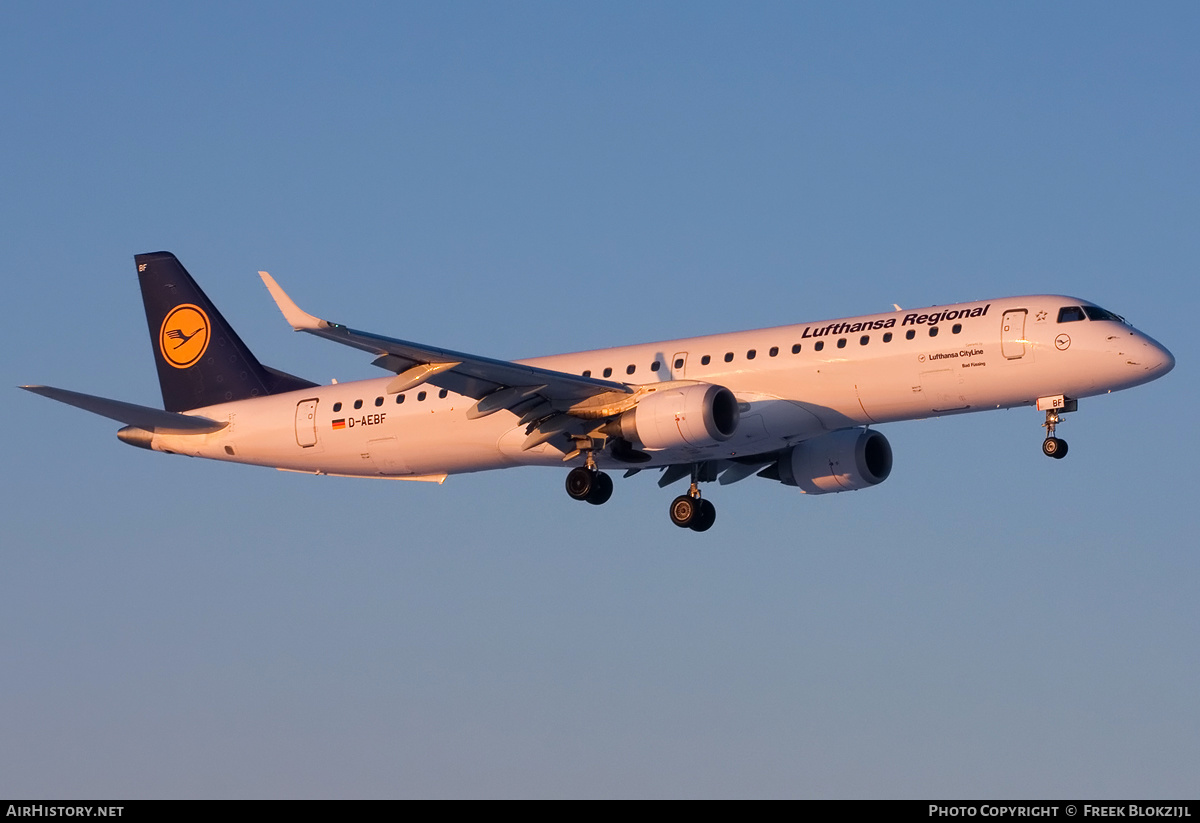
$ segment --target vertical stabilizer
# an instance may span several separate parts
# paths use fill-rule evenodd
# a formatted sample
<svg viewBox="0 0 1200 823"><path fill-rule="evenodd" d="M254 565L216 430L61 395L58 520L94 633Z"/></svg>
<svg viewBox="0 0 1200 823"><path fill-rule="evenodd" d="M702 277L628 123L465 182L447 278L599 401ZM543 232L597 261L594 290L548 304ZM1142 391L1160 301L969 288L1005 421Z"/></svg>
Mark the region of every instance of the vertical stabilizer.
<svg viewBox="0 0 1200 823"><path fill-rule="evenodd" d="M172 253L154 252L135 256L147 320L165 409L172 412L180 412L222 403L311 387L315 384L264 366L254 356Z"/></svg>

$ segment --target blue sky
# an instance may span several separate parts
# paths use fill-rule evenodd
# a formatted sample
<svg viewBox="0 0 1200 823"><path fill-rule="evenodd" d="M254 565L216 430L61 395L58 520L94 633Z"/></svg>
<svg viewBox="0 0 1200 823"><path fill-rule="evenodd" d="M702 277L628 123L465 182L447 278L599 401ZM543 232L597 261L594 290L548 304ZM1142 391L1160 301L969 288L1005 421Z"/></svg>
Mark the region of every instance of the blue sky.
<svg viewBox="0 0 1200 823"><path fill-rule="evenodd" d="M1077 294L1122 314L1175 352L1177 369L1158 383L1084 402L1059 430L1072 446L1064 462L1040 456L1040 414L1027 409L885 426L897 461L889 482L864 492L809 498L759 479L713 490L719 521L703 536L674 529L652 476L627 479L600 509L568 500L561 471L530 469L452 478L443 486L318 478L148 454L118 443L111 423L12 389L0 585L0 795L52 797L505 796L1194 797L1200 737L1194 422L1196 266L1200 258L1200 12L1194 4L463 4L9 4L0 7L0 154L5 165L0 210L8 296L0 359L10 386L37 381L154 405L159 399L131 255L174 250L263 362L322 382L380 375L361 354L289 332L254 272L267 268L305 308L361 328L490 356L518 357L1032 292Z"/></svg>

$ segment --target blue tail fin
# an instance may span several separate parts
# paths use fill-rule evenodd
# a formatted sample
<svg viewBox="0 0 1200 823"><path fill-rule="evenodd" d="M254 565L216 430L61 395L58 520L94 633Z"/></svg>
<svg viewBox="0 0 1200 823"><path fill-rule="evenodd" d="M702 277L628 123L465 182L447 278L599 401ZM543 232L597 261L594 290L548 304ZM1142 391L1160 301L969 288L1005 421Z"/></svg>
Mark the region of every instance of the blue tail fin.
<svg viewBox="0 0 1200 823"><path fill-rule="evenodd" d="M172 253L154 252L135 256L147 320L165 409L171 412L180 412L231 401L309 388L316 384L262 365L250 351Z"/></svg>

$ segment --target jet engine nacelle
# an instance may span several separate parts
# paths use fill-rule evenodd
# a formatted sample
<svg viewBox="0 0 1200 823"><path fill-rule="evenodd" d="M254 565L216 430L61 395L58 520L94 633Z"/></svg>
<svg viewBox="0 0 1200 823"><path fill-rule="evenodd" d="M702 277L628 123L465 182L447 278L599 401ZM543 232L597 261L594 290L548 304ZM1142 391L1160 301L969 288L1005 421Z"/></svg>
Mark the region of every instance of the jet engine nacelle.
<svg viewBox="0 0 1200 823"><path fill-rule="evenodd" d="M822 435L802 442L793 447L781 457L778 464L780 479L784 484L799 487L804 493L819 494L861 489L881 483L889 476L893 462L892 451L888 441L881 433L863 428L853 428Z"/></svg>
<svg viewBox="0 0 1200 823"><path fill-rule="evenodd" d="M739 419L739 405L733 393L727 388L711 384L696 383L662 388L642 398L634 408L623 413L617 420L620 436L650 449L664 449L687 446L705 446L728 440L735 432Z"/></svg>

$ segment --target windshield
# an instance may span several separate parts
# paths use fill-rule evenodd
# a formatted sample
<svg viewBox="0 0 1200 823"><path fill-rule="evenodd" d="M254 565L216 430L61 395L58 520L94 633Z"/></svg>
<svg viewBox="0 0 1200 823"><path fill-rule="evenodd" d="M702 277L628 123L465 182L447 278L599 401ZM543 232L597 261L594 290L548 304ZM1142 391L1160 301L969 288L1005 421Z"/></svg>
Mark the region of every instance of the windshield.
<svg viewBox="0 0 1200 823"><path fill-rule="evenodd" d="M1085 305L1083 308L1088 318L1094 321L1103 320L1107 320L1124 323L1124 319L1118 315L1096 306Z"/></svg>

